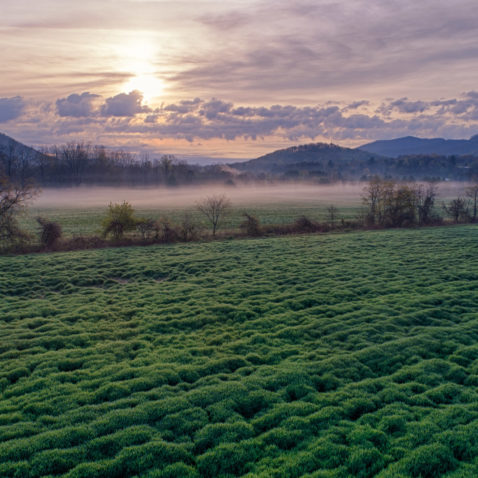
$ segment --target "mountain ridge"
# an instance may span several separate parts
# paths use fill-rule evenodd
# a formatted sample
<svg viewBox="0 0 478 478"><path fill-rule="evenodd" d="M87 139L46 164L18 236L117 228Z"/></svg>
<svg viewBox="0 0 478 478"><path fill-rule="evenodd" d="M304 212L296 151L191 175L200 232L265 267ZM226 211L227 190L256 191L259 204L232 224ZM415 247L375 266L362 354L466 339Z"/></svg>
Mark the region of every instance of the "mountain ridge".
<svg viewBox="0 0 478 478"><path fill-rule="evenodd" d="M357 149L374 154L378 154L389 157L396 158L401 156L427 154L434 154L447 156L452 155L460 156L474 154L478 155L478 135L474 135L469 139L422 138L411 136L402 137L389 140L379 140L368 143L358 147Z"/></svg>
<svg viewBox="0 0 478 478"><path fill-rule="evenodd" d="M269 172L285 172L289 168L295 165L306 164L321 164L325 162L360 160L367 160L371 157L371 153L355 149L343 147L332 143L310 143L308 144L298 145L287 148L277 150L257 158L242 162L229 163L230 166L240 171Z"/></svg>
<svg viewBox="0 0 478 478"><path fill-rule="evenodd" d="M11 155L15 155L28 157L33 159L40 156L43 156L43 154L35 149L5 134L0 132L0 153L7 156Z"/></svg>

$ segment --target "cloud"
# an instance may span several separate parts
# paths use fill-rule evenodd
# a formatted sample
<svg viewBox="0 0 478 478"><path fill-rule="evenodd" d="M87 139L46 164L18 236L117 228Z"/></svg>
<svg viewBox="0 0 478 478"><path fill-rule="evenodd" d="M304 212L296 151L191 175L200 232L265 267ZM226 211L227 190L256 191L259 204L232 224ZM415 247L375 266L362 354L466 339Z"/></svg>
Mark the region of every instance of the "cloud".
<svg viewBox="0 0 478 478"><path fill-rule="evenodd" d="M223 157L233 153L237 144L248 144L252 157L257 149L264 151L266 144L270 150L289 144L296 144L314 141L332 142L344 145L358 145L372 140L408 136L459 138L470 137L478 132L478 95L465 93L455 98L443 98L433 101L402 98L384 100L380 106L369 100L330 103L326 102L313 105L299 106L287 104L264 105L258 104L254 106L224 100L219 98L182 100L164 104L153 110L143 105L140 93L135 92L128 94L121 94L103 101L103 107L88 115L79 114L77 110L69 111L70 115L61 115L59 109L30 101L18 121L8 123L6 128L11 135L25 138L31 144L57 143L81 140L112 146L128 143L132 148L146 143L191 144L190 148L199 147L195 152L208 153L197 143L205 143L209 140L223 143ZM101 101L89 93L61 99L61 106L81 105L83 101L91 99Z"/></svg>
<svg viewBox="0 0 478 478"><path fill-rule="evenodd" d="M215 119L221 114L228 113L232 107L232 103L227 103L223 101L215 99L211 99L210 101L203 103L201 109L199 110L199 114L206 117L209 120Z"/></svg>
<svg viewBox="0 0 478 478"><path fill-rule="evenodd" d="M58 99L56 102L57 109L59 116L66 117L84 117L91 116L95 113L94 100L100 96L87 92L80 94L72 94L66 98Z"/></svg>
<svg viewBox="0 0 478 478"><path fill-rule="evenodd" d="M361 100L359 101L355 101L346 106L345 110L354 110L358 109L363 106L368 106L370 103L370 101L366 100Z"/></svg>
<svg viewBox="0 0 478 478"><path fill-rule="evenodd" d="M431 101L400 99L391 99L385 102L377 110L371 102L364 100L347 104L331 105L326 104L311 106L278 105L264 106L246 106L214 98L210 100L197 99L167 104L153 111L145 118L134 119L124 118L118 121L108 123L106 127L108 134L117 134L128 133L163 139L185 140L192 143L196 141L218 139L232 141L241 140L264 141L268 138L276 138L296 142L324 139L339 142L345 140L363 141L371 139L387 138L410 135L455 137L460 136L469 136L478 130L478 100L465 95L459 98ZM469 105L462 114L457 107L463 104ZM354 111L360 107L360 112ZM476 102L475 106L469 102Z"/></svg>
<svg viewBox="0 0 478 478"><path fill-rule="evenodd" d="M25 107L25 103L22 97L16 96L17 97L5 98L0 98L0 123L7 122L17 118L21 115Z"/></svg>
<svg viewBox="0 0 478 478"><path fill-rule="evenodd" d="M141 113L147 113L151 111L150 108L142 104L143 96L140 91L135 90L129 93L122 93L106 99L105 104L102 106L101 111L102 115L106 116L127 117L131 117Z"/></svg>
<svg viewBox="0 0 478 478"><path fill-rule="evenodd" d="M419 87L424 91L438 88L437 77L441 86L445 85L452 90L459 84L471 84L472 72L477 72L478 33L472 0L458 0L458 5L443 0L401 1L358 0L354 2L333 2L329 0L291 1L278 0L272 10L268 1L255 1L239 12L232 6L228 12L199 18L207 26L213 38L221 38L221 42L212 49L197 49L183 56L183 67L170 77L182 90L200 91L203 96L213 94L241 101L270 101L274 98L289 98L326 97L328 92L348 91L351 86L362 96L376 94L377 89L395 91L399 88L398 94ZM227 28L238 24L241 28Z"/></svg>
<svg viewBox="0 0 478 478"><path fill-rule="evenodd" d="M330 98L351 100L350 95L375 101L393 94L396 99L405 96L433 97L450 96L472 89L477 73L478 37L475 0L420 0L361 0L338 2L326 0L276 0L272 9L270 0L202 1L199 9L195 0L185 0L180 2L115 0L116 9L106 9L93 0L74 2L65 9L61 0L45 0L41 2L2 0L5 4L0 21L0 39L6 46L0 54L6 67L3 72L4 86L22 83L23 90L3 89L5 97L31 90L32 81L36 79L37 98L51 100L51 91L62 91L57 96L65 97L71 91L99 91L111 97L133 72L125 72L126 65L134 65L136 49L146 54L149 67L165 82L167 94L205 98L216 97L247 106L256 103L304 104L308 101L325 101ZM58 59L46 74L42 62L46 57ZM42 55L31 55L31 47L41 49ZM8 65L24 64L21 72ZM60 35L64 42L55 41ZM77 45L73 52L71 44Z"/></svg>
<svg viewBox="0 0 478 478"><path fill-rule="evenodd" d="M409 101L406 97L401 99L397 100L390 103L389 107L397 110L402 113L413 113L422 112L428 109L430 105L426 102L422 101Z"/></svg>
<svg viewBox="0 0 478 478"><path fill-rule="evenodd" d="M237 11L232 11L225 13L221 14L217 14L211 13L212 14L203 15L198 18L199 22L200 22L210 27L215 30L219 30L225 32L231 31L232 29L241 28L245 26L250 23L251 19L249 15L243 12Z"/></svg>

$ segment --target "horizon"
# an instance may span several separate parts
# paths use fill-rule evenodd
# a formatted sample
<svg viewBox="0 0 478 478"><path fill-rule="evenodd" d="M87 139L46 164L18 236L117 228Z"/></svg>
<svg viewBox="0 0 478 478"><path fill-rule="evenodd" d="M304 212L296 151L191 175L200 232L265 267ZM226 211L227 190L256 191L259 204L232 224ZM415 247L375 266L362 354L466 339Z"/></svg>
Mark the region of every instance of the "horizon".
<svg viewBox="0 0 478 478"><path fill-rule="evenodd" d="M206 166L211 165L230 165L236 163L246 162L251 160L260 158L276 152L291 149L296 147L323 144L345 148L349 147L337 143L315 142L296 144L285 145L278 149L266 152L260 156L252 157L235 158L231 157L214 157L190 154L191 155L173 155L179 160L192 165ZM370 142L370 144L381 142L404 140L405 139L413 139L433 141L435 140L452 141L471 141L474 137L478 138L478 133L468 138L445 138L441 137L425 138L411 135L397 138L391 138L390 140L378 139ZM145 150L136 150L133 148L127 148L123 149L118 147L102 145L95 145L91 143L85 143L94 146L104 147L110 151L119 150L123 150L136 156L149 155L151 151ZM160 159L161 154L170 154L166 151L158 154L153 153L151 159L156 160ZM360 149L368 144L364 144L351 149ZM13 138L0 131L0 135L2 134L16 141L16 138ZM23 144L26 146L35 149L34 145ZM60 146L60 144L52 144L51 146ZM368 152L365 149L363 151Z"/></svg>
<svg viewBox="0 0 478 478"><path fill-rule="evenodd" d="M472 0L460 0L454 3L426 0L417 5L412 2L346 1L336 5L325 0L288 2L256 0L221 2L215 0L174 2L159 0L86 0L79 5L53 0L41 2L5 0L0 25L0 37L5 47L0 54L4 68L0 94L0 130L17 140L34 147L80 141L155 155L172 154L181 157L232 162L254 158L295 145L322 142L353 148L374 141L410 136L454 139L469 138L478 132L478 94L476 84L478 31Z"/></svg>

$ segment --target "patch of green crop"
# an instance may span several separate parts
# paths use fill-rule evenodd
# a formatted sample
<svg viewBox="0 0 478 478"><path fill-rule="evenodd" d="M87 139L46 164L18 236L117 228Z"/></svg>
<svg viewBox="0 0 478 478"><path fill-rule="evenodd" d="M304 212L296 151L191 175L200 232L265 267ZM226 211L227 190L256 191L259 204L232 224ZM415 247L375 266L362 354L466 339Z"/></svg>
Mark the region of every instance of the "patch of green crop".
<svg viewBox="0 0 478 478"><path fill-rule="evenodd" d="M0 477L285 477L478 477L478 229L474 226L452 227L226 241L4 257L0 259Z"/></svg>

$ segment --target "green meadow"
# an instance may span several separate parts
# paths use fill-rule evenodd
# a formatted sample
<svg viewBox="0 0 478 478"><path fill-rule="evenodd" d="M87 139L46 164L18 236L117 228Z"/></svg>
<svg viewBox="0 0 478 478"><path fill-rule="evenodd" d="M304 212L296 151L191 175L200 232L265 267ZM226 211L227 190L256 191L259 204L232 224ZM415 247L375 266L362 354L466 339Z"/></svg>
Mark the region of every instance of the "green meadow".
<svg viewBox="0 0 478 478"><path fill-rule="evenodd" d="M207 230L210 226L196 207L198 202L211 195L224 195L231 201L231 208L221 222L221 230L226 234L230 231L237 230L244 219L244 212L255 215L263 225L279 224L292 224L299 216L305 216L312 220L323 223L328 221L327 208L332 205L336 206L338 219L356 220L362 210L362 197L365 182L325 185L300 183L238 186L234 187L214 186L167 188L116 188L86 187L58 189L46 189L40 192L28 209L27 214L20 218L21 226L33 235L39 230L35 218L39 216L58 223L62 228L64 237L100 235L102 228L101 224L110 202L115 203L129 202L135 210L136 217L158 219L167 218L174 223L180 223L185 213L189 214L195 223L202 229ZM440 209L441 203L457 196L463 196L466 183L438 183L437 209Z"/></svg>
<svg viewBox="0 0 478 478"><path fill-rule="evenodd" d="M259 477L263 478L438 477L460 478L478 476L478 229L475 225L208 242L0 257L0 477L6 477L143 477L154 478Z"/></svg>
<svg viewBox="0 0 478 478"><path fill-rule="evenodd" d="M231 201L231 207L221 221L221 231L237 230L244 219L244 212L255 215L263 225L293 223L299 216L306 216L312 220L323 222L327 220L327 207L333 204L337 207L339 217L346 219L355 219L361 208L361 196L364 183L337 186L333 185L310 185L302 184L259 186L218 187L156 188L81 188L47 189L39 193L21 220L22 226L31 233L35 233L39 227L35 219L38 215L61 225L65 237L101 235L101 225L109 203L121 203L126 200L134 207L136 217L158 219L167 218L174 223L180 223L185 214L189 214L198 227L205 230L209 229L209 225L196 206L198 202L211 195L224 195Z"/></svg>

